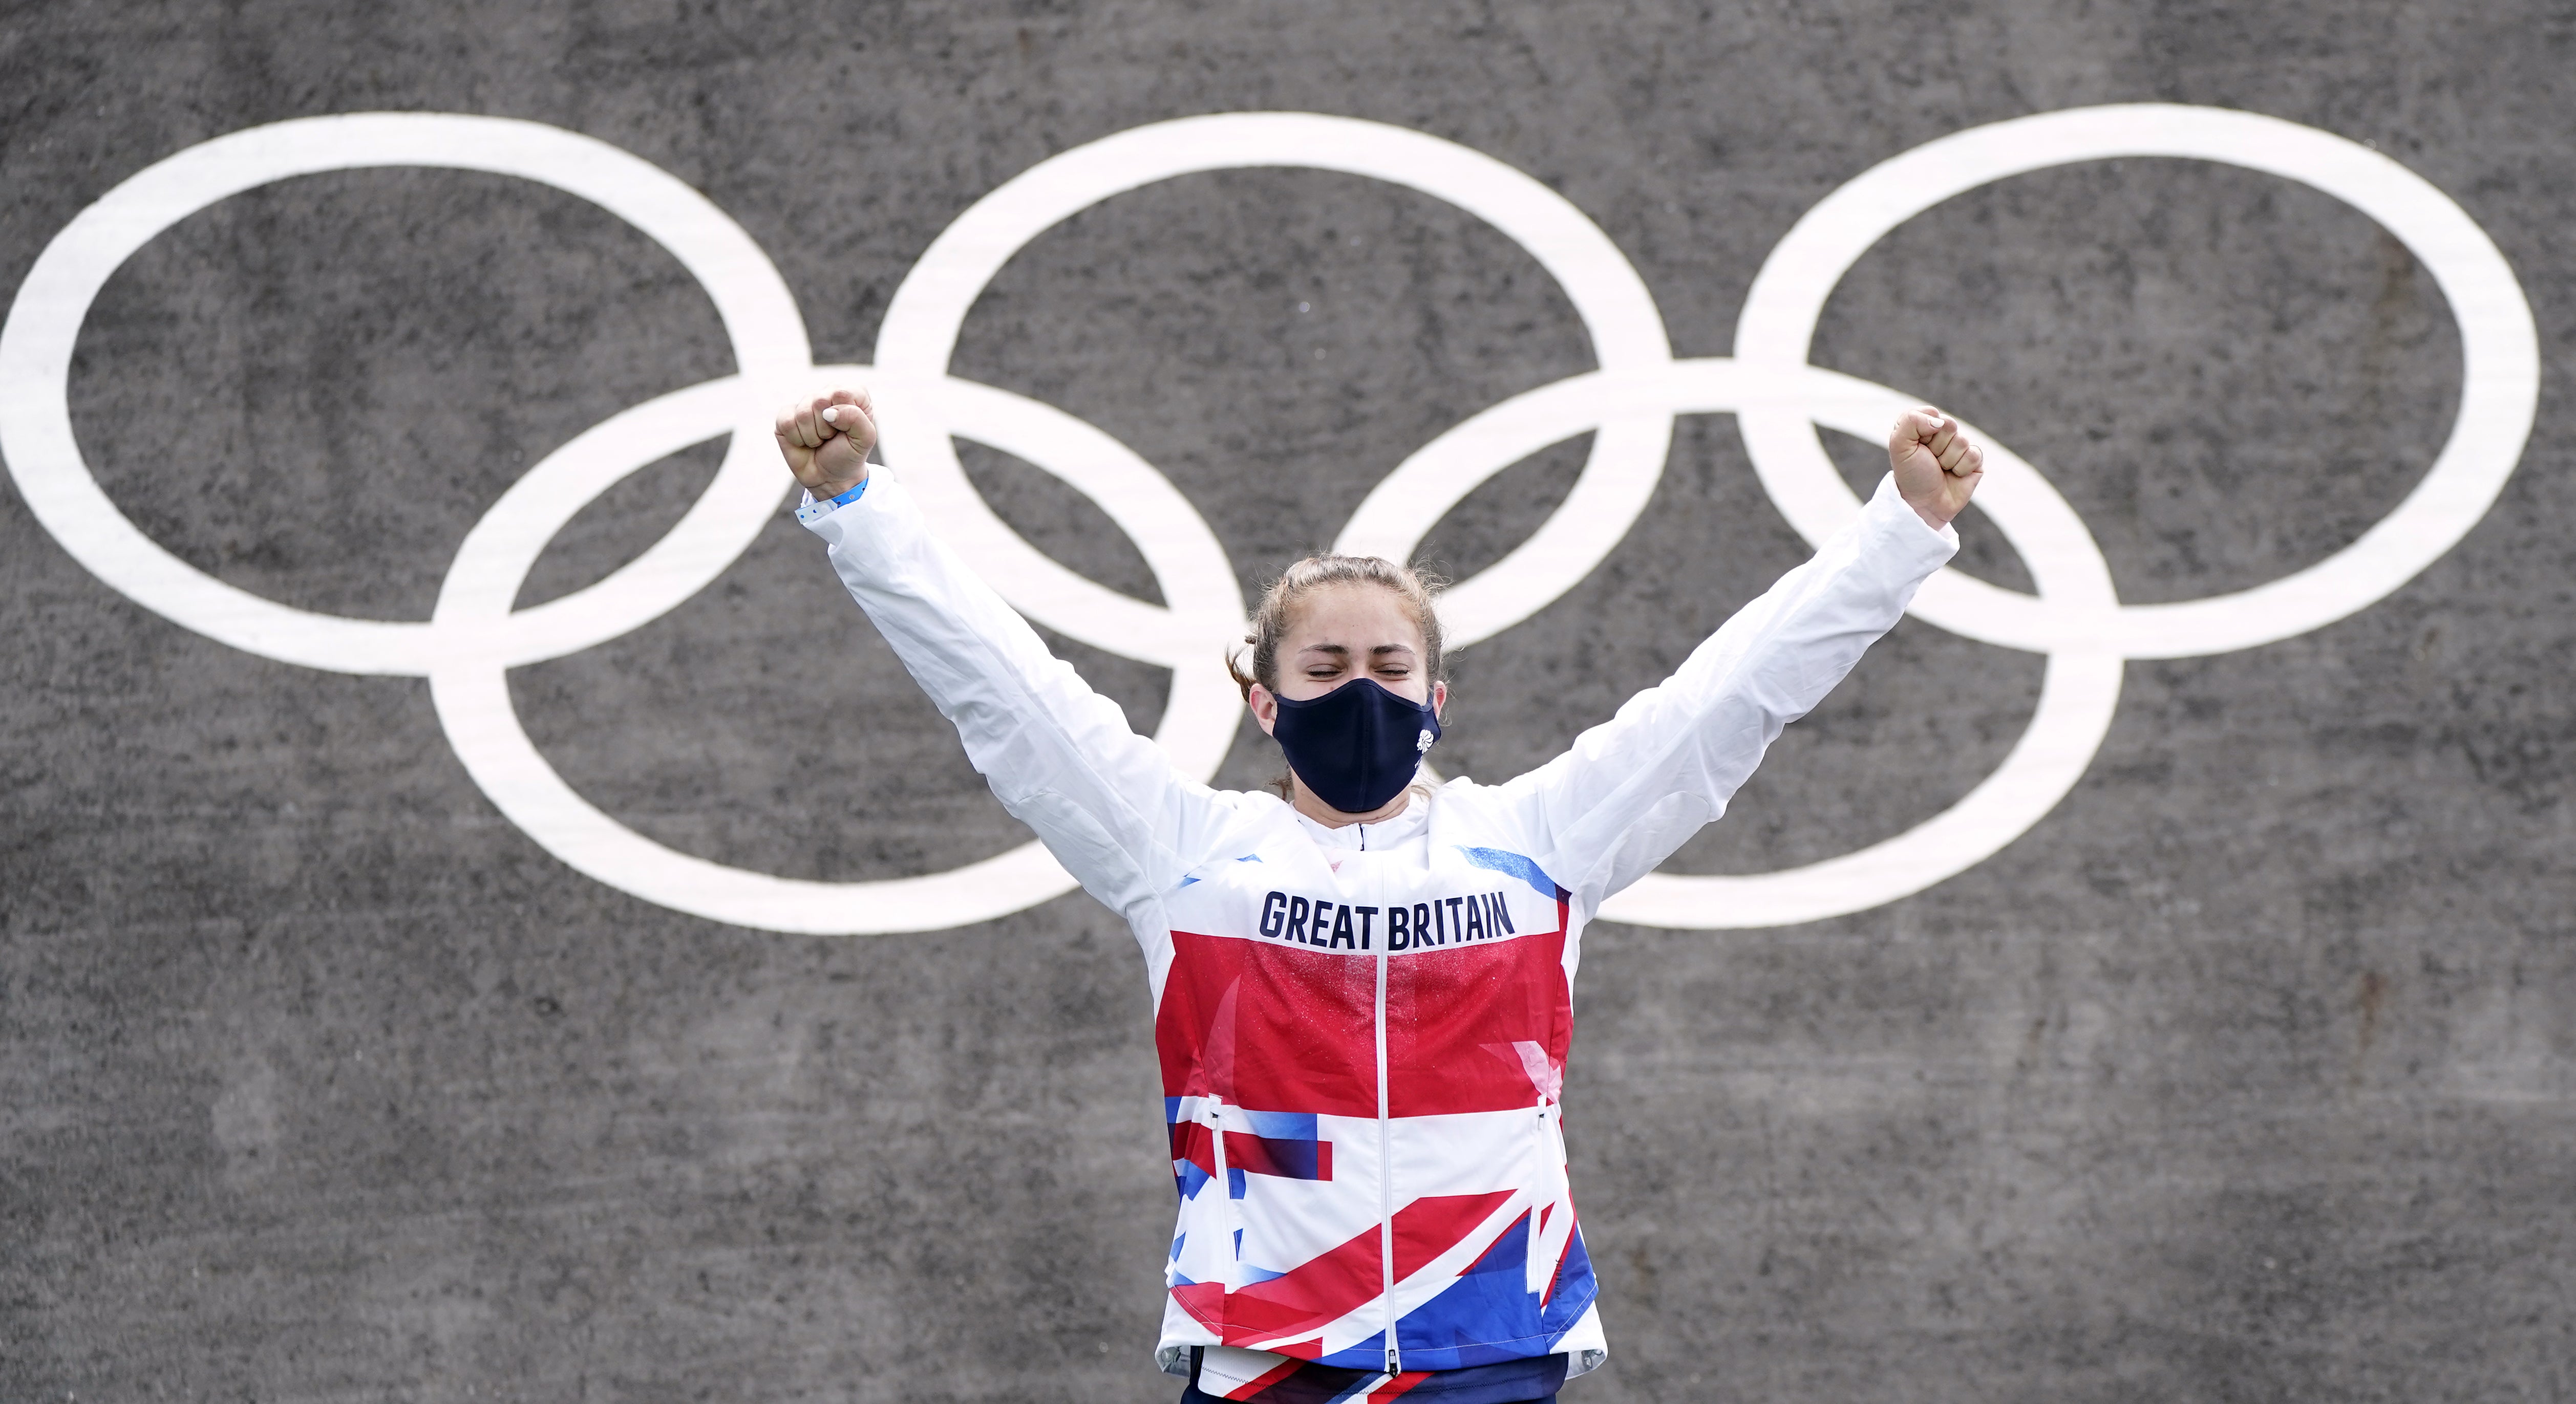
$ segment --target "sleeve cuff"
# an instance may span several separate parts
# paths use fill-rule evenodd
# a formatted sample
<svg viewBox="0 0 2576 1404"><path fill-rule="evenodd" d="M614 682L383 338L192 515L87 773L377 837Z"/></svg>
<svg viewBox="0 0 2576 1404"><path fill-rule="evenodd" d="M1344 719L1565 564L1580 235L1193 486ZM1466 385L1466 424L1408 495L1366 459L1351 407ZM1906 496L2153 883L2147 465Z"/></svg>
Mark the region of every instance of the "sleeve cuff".
<svg viewBox="0 0 2576 1404"><path fill-rule="evenodd" d="M801 523L811 524L840 507L858 501L866 492L878 470L872 467L869 476L847 491L832 498L818 501L809 490L803 494L794 514Z"/></svg>
<svg viewBox="0 0 2576 1404"><path fill-rule="evenodd" d="M1892 472L1883 476L1864 512L1876 512L1895 531L1915 545L1929 552L1937 552L1940 561L1945 561L1959 549L1960 542L1954 525L1932 528L1897 489Z"/></svg>

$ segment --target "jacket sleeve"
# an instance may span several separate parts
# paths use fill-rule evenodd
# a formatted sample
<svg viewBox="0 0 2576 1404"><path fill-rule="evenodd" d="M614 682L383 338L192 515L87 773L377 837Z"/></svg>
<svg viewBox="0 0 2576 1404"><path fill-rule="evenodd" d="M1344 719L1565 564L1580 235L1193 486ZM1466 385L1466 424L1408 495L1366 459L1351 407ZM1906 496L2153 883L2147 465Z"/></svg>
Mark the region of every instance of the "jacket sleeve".
<svg viewBox="0 0 2576 1404"><path fill-rule="evenodd" d="M829 545L829 557L841 580L943 715L957 728L970 759L1012 816L1027 824L1092 895L1117 912L1166 891L1211 851L1234 815L1223 795L1181 776L1156 744L1131 730L1119 706L1090 689L1070 665L1052 656L1028 624L932 532L917 505L886 470L878 468L861 496L845 505L807 503L797 515Z"/></svg>
<svg viewBox="0 0 2576 1404"><path fill-rule="evenodd" d="M1550 855L1544 865L1588 910L1654 869L1701 826L1717 818L1786 725L1804 715L1854 667L1867 647L1894 626L1919 586L1958 548L1953 529L1933 530L1901 499L1890 475L1855 520L1697 647L1672 678L1631 698L1610 721L1583 732L1569 752L1498 788L1531 837Z"/></svg>

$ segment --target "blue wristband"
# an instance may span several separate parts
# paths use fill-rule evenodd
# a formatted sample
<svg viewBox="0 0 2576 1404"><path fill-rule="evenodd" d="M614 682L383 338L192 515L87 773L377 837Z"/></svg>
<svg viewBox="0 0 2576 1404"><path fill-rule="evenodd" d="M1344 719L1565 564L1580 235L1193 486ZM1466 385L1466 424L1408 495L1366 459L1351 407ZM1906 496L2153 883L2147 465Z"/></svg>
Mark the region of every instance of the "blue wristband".
<svg viewBox="0 0 2576 1404"><path fill-rule="evenodd" d="M796 510L800 521L811 521L832 510L856 501L862 497L873 478L873 473L850 489L830 499L817 501L810 500Z"/></svg>

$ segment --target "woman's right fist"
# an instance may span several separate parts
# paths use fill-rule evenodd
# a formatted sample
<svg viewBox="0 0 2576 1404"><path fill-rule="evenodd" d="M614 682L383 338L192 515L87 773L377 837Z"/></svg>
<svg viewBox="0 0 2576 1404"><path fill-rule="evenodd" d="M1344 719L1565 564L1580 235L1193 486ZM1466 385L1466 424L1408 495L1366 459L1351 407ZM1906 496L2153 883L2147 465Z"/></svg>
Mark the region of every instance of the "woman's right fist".
<svg viewBox="0 0 2576 1404"><path fill-rule="evenodd" d="M1941 530L1965 507L1982 479L1983 451L1966 437L1957 422L1929 405L1902 414L1891 433L1888 448L1891 468L1901 495L1933 530Z"/></svg>
<svg viewBox="0 0 2576 1404"><path fill-rule="evenodd" d="M774 432L781 452L795 478L819 501L845 493L868 477L867 455L878 440L872 405L866 390L841 389L803 404L790 406L778 415Z"/></svg>

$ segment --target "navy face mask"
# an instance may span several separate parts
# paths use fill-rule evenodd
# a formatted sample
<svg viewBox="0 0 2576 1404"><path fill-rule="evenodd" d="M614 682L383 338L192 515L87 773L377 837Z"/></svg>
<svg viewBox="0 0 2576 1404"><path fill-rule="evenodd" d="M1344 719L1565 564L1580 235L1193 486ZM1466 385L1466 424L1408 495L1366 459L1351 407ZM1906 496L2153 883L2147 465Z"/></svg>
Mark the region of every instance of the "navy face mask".
<svg viewBox="0 0 2576 1404"><path fill-rule="evenodd" d="M1321 697L1301 701L1278 698L1273 733L1293 771L1312 793L1333 809L1346 813L1368 813L1388 803L1412 781L1421 758L1442 733L1435 709L1400 696L1372 679L1363 677L1350 680Z"/></svg>

